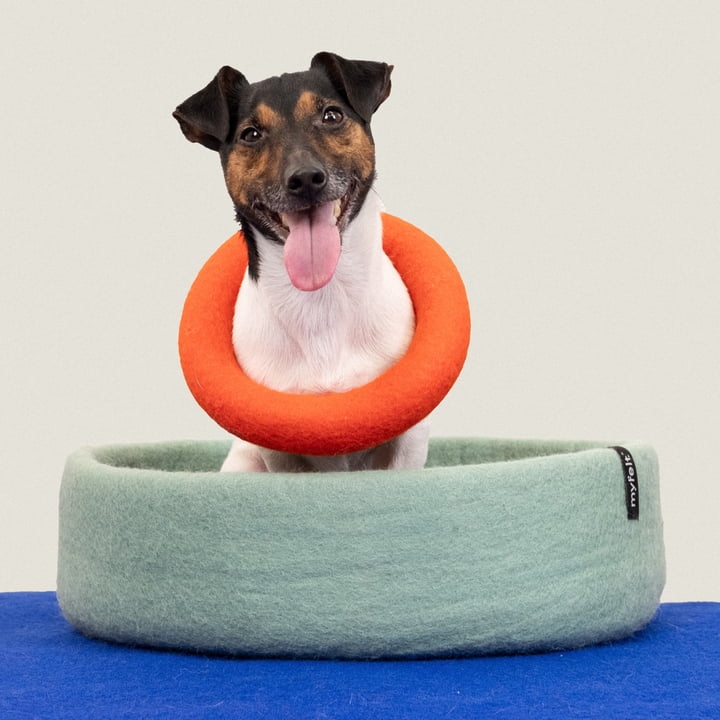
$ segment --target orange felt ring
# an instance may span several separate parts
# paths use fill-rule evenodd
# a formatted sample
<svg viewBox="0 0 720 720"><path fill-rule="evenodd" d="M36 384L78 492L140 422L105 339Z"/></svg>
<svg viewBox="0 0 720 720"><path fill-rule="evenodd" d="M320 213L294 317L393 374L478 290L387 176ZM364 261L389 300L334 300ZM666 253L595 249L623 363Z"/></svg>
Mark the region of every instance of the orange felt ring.
<svg viewBox="0 0 720 720"><path fill-rule="evenodd" d="M407 353L383 374L367 384L345 392L319 395L277 392L250 379L237 363L232 342L233 315L237 296L247 265L247 251L241 232L236 233L213 254L200 271L187 296L180 323L179 346L181 365L187 384L198 403L223 429L254 444L280 451L308 455L334 455L366 449L398 436L428 415L447 394L460 373L467 354L470 334L470 314L463 281L448 255L432 238L404 220L383 214L383 248L399 272L411 296L416 316L416 328Z"/></svg>

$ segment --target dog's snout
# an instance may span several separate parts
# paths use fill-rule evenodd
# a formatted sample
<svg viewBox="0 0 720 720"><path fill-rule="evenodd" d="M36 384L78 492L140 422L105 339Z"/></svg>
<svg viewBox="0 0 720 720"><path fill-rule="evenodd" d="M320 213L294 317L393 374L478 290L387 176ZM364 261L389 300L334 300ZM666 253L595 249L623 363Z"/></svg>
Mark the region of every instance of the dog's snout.
<svg viewBox="0 0 720 720"><path fill-rule="evenodd" d="M288 174L286 182L286 186L289 193L295 196L311 200L315 199L325 187L327 183L327 174L321 167L313 165L307 165L298 168Z"/></svg>

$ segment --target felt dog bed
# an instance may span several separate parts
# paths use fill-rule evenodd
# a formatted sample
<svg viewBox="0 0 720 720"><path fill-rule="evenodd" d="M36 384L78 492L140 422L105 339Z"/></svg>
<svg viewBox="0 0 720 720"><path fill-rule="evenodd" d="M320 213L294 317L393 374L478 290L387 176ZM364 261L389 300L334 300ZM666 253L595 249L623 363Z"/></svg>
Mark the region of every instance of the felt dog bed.
<svg viewBox="0 0 720 720"><path fill-rule="evenodd" d="M568 649L624 637L643 627L654 614L664 582L664 558L656 455L648 445L626 445L633 461L631 476L622 455L601 443L447 438L432 440L425 470L313 474L241 474L217 472L229 446L227 442L187 442L108 446L78 450L68 459L61 487L58 598L66 618L86 635L122 643L254 656L333 658L433 657Z"/></svg>

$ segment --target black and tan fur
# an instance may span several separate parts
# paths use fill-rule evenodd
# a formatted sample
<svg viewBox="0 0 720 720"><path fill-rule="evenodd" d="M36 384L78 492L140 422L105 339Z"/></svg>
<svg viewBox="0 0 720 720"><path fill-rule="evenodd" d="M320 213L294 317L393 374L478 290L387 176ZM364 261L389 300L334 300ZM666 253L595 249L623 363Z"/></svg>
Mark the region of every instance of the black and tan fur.
<svg viewBox="0 0 720 720"><path fill-rule="evenodd" d="M342 211L338 223L342 230L354 218L375 178L375 156L370 124L371 116L390 93L392 65L368 61L350 61L324 51L314 56L309 71L280 75L250 85L242 73L228 66L223 67L206 87L181 104L173 114L187 138L219 152L227 186L248 243L250 258L250 278L257 278L260 271L254 229L281 243L285 233L279 216L280 212L300 210L319 202L342 198ZM294 192L290 188L292 178L311 178ZM320 188L312 180L312 172L323 174L326 183Z"/></svg>

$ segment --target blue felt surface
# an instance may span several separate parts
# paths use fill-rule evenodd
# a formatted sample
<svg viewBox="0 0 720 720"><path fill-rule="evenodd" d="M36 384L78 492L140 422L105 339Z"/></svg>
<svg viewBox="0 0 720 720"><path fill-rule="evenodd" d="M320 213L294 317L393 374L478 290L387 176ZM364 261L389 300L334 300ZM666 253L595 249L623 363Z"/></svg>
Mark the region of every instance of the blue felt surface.
<svg viewBox="0 0 720 720"><path fill-rule="evenodd" d="M0 718L172 718L179 720L186 718L338 718L531 718L535 720L569 718L645 718L720 719L720 603L663 604L648 629L626 642L568 652L541 655L450 660L383 662L285 661L214 658L109 645L81 637L62 619L53 593L0 593Z"/></svg>

